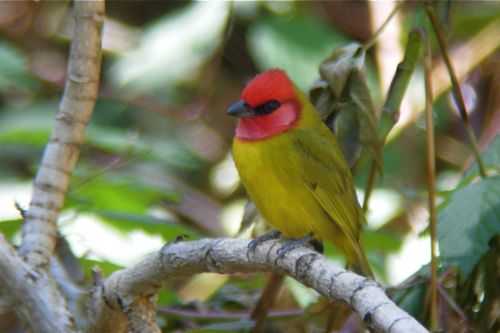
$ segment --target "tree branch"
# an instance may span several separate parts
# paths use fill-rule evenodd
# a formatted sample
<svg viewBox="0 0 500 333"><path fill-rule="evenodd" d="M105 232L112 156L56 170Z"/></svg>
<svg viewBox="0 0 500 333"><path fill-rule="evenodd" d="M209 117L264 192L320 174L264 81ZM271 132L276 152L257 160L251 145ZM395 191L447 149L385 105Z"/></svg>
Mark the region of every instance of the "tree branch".
<svg viewBox="0 0 500 333"><path fill-rule="evenodd" d="M32 267L40 267L46 270L55 247L56 231L56 222L63 205L73 169L79 156L80 148L84 138L84 131L92 113L97 98L101 59L101 34L104 17L104 1L74 1L74 15L75 21L73 38L71 45L67 79L50 141L47 145L35 180L33 193L28 212L26 213L20 252Z"/></svg>
<svg viewBox="0 0 500 333"><path fill-rule="evenodd" d="M97 97L101 58L101 33L104 17L104 1L85 1L74 1L74 15L75 23L68 67L68 74L63 95L56 118L51 138L45 149L40 166L34 182L34 190L28 211L24 215L23 234L19 254L5 240L0 234L0 277L2 292L10 307L21 321L33 332L76 332L75 322L68 311L65 300L49 270L51 258L55 250L57 219L64 203L72 172L79 155L84 136L84 131L92 113Z"/></svg>
<svg viewBox="0 0 500 333"><path fill-rule="evenodd" d="M26 263L22 259L11 245L7 242L2 234L0 234L0 279L2 282L2 294L6 299L10 307L22 321L24 325L29 326L32 332L76 332L74 324L66 308L64 300L58 291L53 279L47 274L40 274Z"/></svg>
<svg viewBox="0 0 500 333"><path fill-rule="evenodd" d="M156 294L167 281L203 272L215 272L223 274L231 274L239 272L273 272L289 275L320 293L331 301L341 300L349 304L363 319L366 327L378 332L427 332L423 326L405 312L397 307L387 296L379 284L371 279L362 277L334 265L323 256L307 248L298 248L286 254L285 258L278 258L277 251L284 243L277 241L270 241L262 244L253 252L248 250L249 240L233 239L206 239L192 242L167 243L162 250L144 259L133 266L113 273L93 295L89 308L95 316L95 324L90 330L94 332L107 332L98 325L103 322L111 331L114 327L122 327L121 331L115 329L114 332L124 332L124 316L119 314L137 302Z"/></svg>

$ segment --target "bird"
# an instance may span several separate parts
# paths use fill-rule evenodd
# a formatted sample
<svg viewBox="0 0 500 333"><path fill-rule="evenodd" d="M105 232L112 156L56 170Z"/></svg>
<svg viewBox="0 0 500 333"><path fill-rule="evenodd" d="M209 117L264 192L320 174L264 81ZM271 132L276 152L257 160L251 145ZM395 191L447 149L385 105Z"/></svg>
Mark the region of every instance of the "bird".
<svg viewBox="0 0 500 333"><path fill-rule="evenodd" d="M351 172L334 135L321 120L315 108L291 80L284 70L272 69L257 75L249 81L242 92L239 100L227 109L227 114L239 117L232 146L233 159L242 183L251 199L267 223L277 231L261 237L262 242L279 234L295 240L312 240L332 242L345 258L348 269L368 277L373 276L364 251L360 237L365 220L363 213L359 205L353 184Z"/></svg>

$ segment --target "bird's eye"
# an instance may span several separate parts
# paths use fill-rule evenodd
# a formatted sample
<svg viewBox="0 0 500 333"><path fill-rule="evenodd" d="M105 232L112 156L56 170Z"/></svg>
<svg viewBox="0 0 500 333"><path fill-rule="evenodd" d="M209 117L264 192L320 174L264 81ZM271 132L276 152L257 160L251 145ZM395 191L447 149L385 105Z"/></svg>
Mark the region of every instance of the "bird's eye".
<svg viewBox="0 0 500 333"><path fill-rule="evenodd" d="M257 114L262 115L269 114L273 112L279 108L281 106L279 102L278 101L273 99L274 100L270 100L254 108Z"/></svg>
<svg viewBox="0 0 500 333"><path fill-rule="evenodd" d="M271 112L279 108L280 104L277 100L270 100L264 104L267 111Z"/></svg>

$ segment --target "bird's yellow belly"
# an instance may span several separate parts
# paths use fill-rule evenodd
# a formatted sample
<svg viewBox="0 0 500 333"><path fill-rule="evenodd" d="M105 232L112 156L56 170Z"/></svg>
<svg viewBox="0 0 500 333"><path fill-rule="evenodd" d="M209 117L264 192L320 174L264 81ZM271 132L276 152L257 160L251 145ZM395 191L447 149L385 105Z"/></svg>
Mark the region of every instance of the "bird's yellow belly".
<svg viewBox="0 0 500 333"><path fill-rule="evenodd" d="M243 183L254 203L267 222L282 233L293 238L300 238L312 232L320 239L322 233L334 232L334 226L318 203L314 199L306 188L300 168L298 168L294 160L294 151L288 146L287 141L283 141L278 137L262 142L245 143L235 141L233 149L233 155Z"/></svg>

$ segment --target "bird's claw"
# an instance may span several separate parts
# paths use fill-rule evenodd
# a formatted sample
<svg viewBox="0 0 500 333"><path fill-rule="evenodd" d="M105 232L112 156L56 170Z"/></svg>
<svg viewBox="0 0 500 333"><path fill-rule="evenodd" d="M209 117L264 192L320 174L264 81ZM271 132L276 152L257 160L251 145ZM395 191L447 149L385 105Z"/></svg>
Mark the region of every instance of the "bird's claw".
<svg viewBox="0 0 500 333"><path fill-rule="evenodd" d="M277 258L279 259L283 259L287 253L298 247L307 245L312 238L313 238L313 234L311 233L304 237L294 240L291 241L282 246L282 247L278 249L277 254Z"/></svg>
<svg viewBox="0 0 500 333"><path fill-rule="evenodd" d="M259 245L269 240L279 238L280 234L282 234L278 231L274 230L273 231L258 237L251 241L248 245L248 250L254 252L258 245Z"/></svg>

